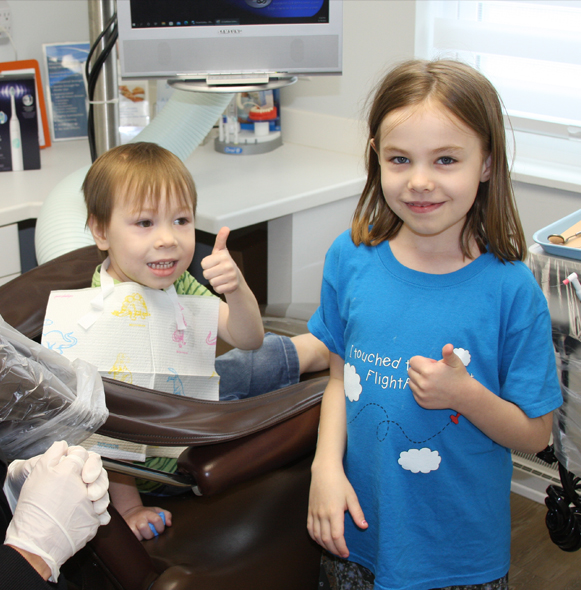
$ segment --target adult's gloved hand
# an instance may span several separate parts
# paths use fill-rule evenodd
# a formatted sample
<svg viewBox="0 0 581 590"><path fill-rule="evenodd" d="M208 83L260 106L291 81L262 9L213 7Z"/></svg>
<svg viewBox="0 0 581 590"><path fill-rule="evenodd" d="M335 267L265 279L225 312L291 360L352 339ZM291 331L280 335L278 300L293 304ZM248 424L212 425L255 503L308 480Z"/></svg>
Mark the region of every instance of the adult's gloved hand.
<svg viewBox="0 0 581 590"><path fill-rule="evenodd" d="M93 501L94 508L99 518L101 525L106 525L111 520L107 509L109 502L108 488L109 484L107 473L103 467L100 455L91 451L87 451L79 446L69 446L65 454L75 456L85 462L81 474L81 478L87 486L89 498ZM38 455L26 460L15 460L9 465L4 487L4 491L12 511L15 511L21 488L42 455Z"/></svg>
<svg viewBox="0 0 581 590"><path fill-rule="evenodd" d="M93 504L94 509L99 518L101 525L107 525L111 518L107 510L110 500L108 492L109 482L107 473L103 467L100 455L91 451L87 451L83 448L79 446L70 446L67 451L68 456L73 455L85 460L81 473L81 477L83 481L87 486L88 495Z"/></svg>
<svg viewBox="0 0 581 590"><path fill-rule="evenodd" d="M32 470L41 456L40 454L27 460L15 460L8 466L6 478L4 485L4 491L12 511L14 512L22 486L30 474Z"/></svg>
<svg viewBox="0 0 581 590"><path fill-rule="evenodd" d="M100 519L89 496L87 484L83 480L81 475L88 459L83 459L84 452L74 451L67 455L68 447L66 441L56 442L39 458L22 487L14 515L6 533L5 544L13 546L38 555L47 563L51 570L50 581L57 582L61 565L87 543L95 535L100 524Z"/></svg>

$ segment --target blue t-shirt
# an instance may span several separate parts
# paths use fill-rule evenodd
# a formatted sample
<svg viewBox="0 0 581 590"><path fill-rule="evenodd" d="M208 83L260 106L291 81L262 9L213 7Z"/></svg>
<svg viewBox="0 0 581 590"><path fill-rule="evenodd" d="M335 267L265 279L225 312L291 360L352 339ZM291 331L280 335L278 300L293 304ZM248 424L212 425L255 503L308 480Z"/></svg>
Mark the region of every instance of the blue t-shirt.
<svg viewBox="0 0 581 590"><path fill-rule="evenodd" d="M425 410L417 404L410 389L407 374L409 358L418 355L440 360L443 345L452 342L470 374L491 391L521 408L532 419L558 408L562 402L551 338L551 324L546 302L529 269L522 263L503 263L487 252L457 272L441 275L421 273L403 266L394 258L388 241L372 247L354 245L347 231L336 240L326 257L320 307L308 324L311 332L345 360L345 385L347 416L347 447L344 459L345 472L356 491L370 528L361 532L346 512L345 532L350 558L375 572L375 590L423 590L448 586L487 583L508 573L510 558L510 485L512 470L510 450L492 441L465 418L450 410Z"/></svg>

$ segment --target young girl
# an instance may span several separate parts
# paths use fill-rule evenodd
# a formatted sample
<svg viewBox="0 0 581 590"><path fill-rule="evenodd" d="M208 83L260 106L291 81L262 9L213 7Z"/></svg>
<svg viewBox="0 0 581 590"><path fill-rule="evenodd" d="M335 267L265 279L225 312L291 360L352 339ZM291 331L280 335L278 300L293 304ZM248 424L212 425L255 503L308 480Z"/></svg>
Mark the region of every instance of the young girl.
<svg viewBox="0 0 581 590"><path fill-rule="evenodd" d="M532 454L546 447L551 429L551 412L562 403L551 341L551 326L545 299L524 263L525 243L510 184L500 100L490 82L471 67L452 61L410 61L397 67L385 77L375 95L369 117L368 179L350 230L336 240L326 258L320 307L309 323L310 331L331 350L331 377L323 399L319 439L313 466L308 523L310 536L331 553L322 560L332 589L416 590L469 588L508 590L510 515L511 448Z"/></svg>

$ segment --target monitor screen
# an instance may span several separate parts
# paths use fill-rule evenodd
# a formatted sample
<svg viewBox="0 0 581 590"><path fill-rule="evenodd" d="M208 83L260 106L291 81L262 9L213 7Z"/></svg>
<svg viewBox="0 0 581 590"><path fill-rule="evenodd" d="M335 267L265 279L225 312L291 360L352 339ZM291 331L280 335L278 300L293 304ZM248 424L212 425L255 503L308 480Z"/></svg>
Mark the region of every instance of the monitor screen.
<svg viewBox="0 0 581 590"><path fill-rule="evenodd" d="M131 28L166 27L178 27L273 24L296 23L329 23L329 0L227 0L214 0L210 2L190 1L169 2L165 0L142 0L131 3Z"/></svg>
<svg viewBox="0 0 581 590"><path fill-rule="evenodd" d="M214 74L273 72L293 74L340 74L342 64L342 0L117 0L119 29L121 72L124 77L192 77Z"/></svg>

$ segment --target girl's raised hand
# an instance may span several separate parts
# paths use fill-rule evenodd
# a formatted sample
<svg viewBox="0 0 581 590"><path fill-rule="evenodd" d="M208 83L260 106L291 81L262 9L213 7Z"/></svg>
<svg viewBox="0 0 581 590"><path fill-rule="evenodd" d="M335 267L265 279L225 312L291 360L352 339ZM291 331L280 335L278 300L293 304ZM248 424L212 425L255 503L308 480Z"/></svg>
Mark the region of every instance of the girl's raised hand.
<svg viewBox="0 0 581 590"><path fill-rule="evenodd" d="M368 526L356 494L342 469L334 471L324 469L320 475L313 473L310 491L307 527L311 538L328 551L343 558L347 558L349 553L344 536L344 524L345 512L349 511L356 525L365 530Z"/></svg>
<svg viewBox="0 0 581 590"><path fill-rule="evenodd" d="M238 289L240 282L240 272L236 264L229 253L226 244L230 231L228 227L223 227L217 234L214 247L211 254L203 259L201 263L204 278L208 280L216 293L221 294L227 294L232 293Z"/></svg>
<svg viewBox="0 0 581 590"><path fill-rule="evenodd" d="M409 384L415 399L420 406L426 409L456 409L457 402L462 396L468 382L471 378L463 362L454 352L453 344L446 344L442 350L442 359L438 361L420 356L411 357L408 372Z"/></svg>

